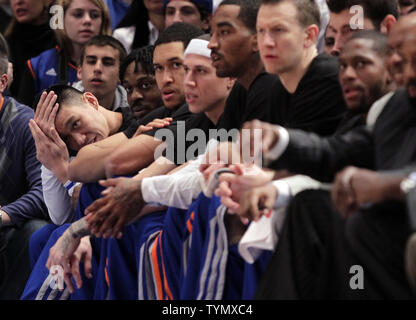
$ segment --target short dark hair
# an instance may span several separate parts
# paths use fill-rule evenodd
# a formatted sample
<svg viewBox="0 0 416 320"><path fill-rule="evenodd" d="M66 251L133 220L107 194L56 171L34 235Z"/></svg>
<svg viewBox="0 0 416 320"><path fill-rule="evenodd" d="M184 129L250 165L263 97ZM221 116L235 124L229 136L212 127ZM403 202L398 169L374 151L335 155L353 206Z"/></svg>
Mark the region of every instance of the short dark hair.
<svg viewBox="0 0 416 320"><path fill-rule="evenodd" d="M68 85L60 84L56 84L58 85L53 85L44 90L47 94L52 91L57 95L57 101L55 102L59 104L57 115L64 106L68 106L68 104L76 104L80 106L86 105L82 99L83 93L77 89ZM41 93L36 97L33 106L36 107L40 99Z"/></svg>
<svg viewBox="0 0 416 320"><path fill-rule="evenodd" d="M364 39L371 40L373 44L372 45L372 49L377 53L382 56L386 56L387 55L389 51L388 46L388 37L378 31L372 30L361 30L363 31L355 32L347 41L347 43L355 39Z"/></svg>
<svg viewBox="0 0 416 320"><path fill-rule="evenodd" d="M198 10L200 14L201 21L202 21L209 18L212 14L212 12L210 12L206 9L197 4L194 3Z"/></svg>
<svg viewBox="0 0 416 320"><path fill-rule="evenodd" d="M174 42L183 42L184 50L192 39L196 38L205 33L201 29L195 26L184 23L178 22L173 24L163 31L159 36L154 45L154 49L160 45L169 43Z"/></svg>
<svg viewBox="0 0 416 320"><path fill-rule="evenodd" d="M1 33L0 34L0 75L7 74L8 70L9 56L9 50L7 42Z"/></svg>
<svg viewBox="0 0 416 320"><path fill-rule="evenodd" d="M385 17L390 14L394 16L397 20L399 17L398 4L397 0L327 0L328 7L331 12L335 13L339 13L345 10L349 10L352 6L357 5L361 5L364 9L364 16L371 20L376 29L380 29L380 26Z"/></svg>
<svg viewBox="0 0 416 320"><path fill-rule="evenodd" d="M197 8L200 15L201 21L202 21L212 15L212 1L201 1L203 2L195 1L191 1L193 0L189 1ZM164 3L164 13L165 15L167 5L169 1L167 0L165 0Z"/></svg>
<svg viewBox="0 0 416 320"><path fill-rule="evenodd" d="M154 75L153 60L153 46L146 46L141 48L135 49L122 61L120 68L120 79L123 80L127 69L130 64L134 62L135 66L134 73L138 72L139 65L143 71L147 74Z"/></svg>
<svg viewBox="0 0 416 320"><path fill-rule="evenodd" d="M124 60L127 54L126 50L121 42L115 38L111 36L105 35L97 35L90 39L83 48L82 51L81 59L80 64L82 66L85 54L86 48L92 46L102 47L106 46L110 46L117 50L119 53L119 60L120 62Z"/></svg>
<svg viewBox="0 0 416 320"><path fill-rule="evenodd" d="M261 0L261 5L277 4L285 2L292 2L295 6L297 10L298 21L303 27L307 27L311 25L316 25L319 29L321 24L320 11L315 1L313 0Z"/></svg>
<svg viewBox="0 0 416 320"><path fill-rule="evenodd" d="M223 0L218 6L229 5L235 5L240 7L240 11L238 17L244 24L252 33L256 33L257 16L260 4L260 0Z"/></svg>

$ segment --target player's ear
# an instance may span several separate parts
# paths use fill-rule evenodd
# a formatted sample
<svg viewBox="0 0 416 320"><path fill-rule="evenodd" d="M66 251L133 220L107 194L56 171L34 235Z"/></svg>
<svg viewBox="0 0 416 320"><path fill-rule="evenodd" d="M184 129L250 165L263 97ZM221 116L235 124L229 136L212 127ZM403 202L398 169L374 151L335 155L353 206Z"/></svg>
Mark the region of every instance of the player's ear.
<svg viewBox="0 0 416 320"><path fill-rule="evenodd" d="M97 110L98 110L99 104L98 99L90 92L85 92L83 95L83 101L95 108Z"/></svg>

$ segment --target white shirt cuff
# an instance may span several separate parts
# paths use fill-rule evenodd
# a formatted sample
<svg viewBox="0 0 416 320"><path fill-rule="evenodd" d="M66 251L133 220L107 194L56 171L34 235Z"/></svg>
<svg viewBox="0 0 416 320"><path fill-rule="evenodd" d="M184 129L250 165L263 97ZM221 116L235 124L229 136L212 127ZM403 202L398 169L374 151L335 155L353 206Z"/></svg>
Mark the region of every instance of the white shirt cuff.
<svg viewBox="0 0 416 320"><path fill-rule="evenodd" d="M276 180L272 182L272 185L276 188L278 193L277 198L274 205L274 208L278 208L283 207L288 205L292 197L290 190L289 184L287 182L280 180Z"/></svg>
<svg viewBox="0 0 416 320"><path fill-rule="evenodd" d="M278 126L279 136L279 140L277 144L268 152L264 154L265 159L272 160L272 161L278 159L284 152L286 150L289 143L289 135L288 131L284 128L280 126Z"/></svg>
<svg viewBox="0 0 416 320"><path fill-rule="evenodd" d="M144 201L149 204L155 204L159 202L154 200L158 199L158 193L156 188L155 185L157 182L157 180L155 184L155 177L148 177L150 178L145 178L142 180L141 187L142 196Z"/></svg>
<svg viewBox="0 0 416 320"><path fill-rule="evenodd" d="M170 206L182 209L187 209L195 198L197 197L202 190L199 183L201 174L197 169L192 172L188 172L187 174L179 175L175 174L169 175L156 176L143 179L141 187L143 199L150 205L161 205Z"/></svg>

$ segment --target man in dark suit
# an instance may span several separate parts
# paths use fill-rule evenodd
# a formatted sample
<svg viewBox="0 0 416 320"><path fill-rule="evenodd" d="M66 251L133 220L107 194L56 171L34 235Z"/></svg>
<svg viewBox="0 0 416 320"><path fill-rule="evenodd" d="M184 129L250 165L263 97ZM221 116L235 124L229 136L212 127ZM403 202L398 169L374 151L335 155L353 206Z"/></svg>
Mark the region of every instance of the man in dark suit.
<svg viewBox="0 0 416 320"><path fill-rule="evenodd" d="M258 298L412 298L413 294L406 277L403 261L403 254L410 231L405 204L395 198L393 193L386 193L381 203L369 203L357 210L354 190L351 186L356 176L354 170L345 170L337 175L340 170L349 165L379 171L389 171L401 169L415 162L416 156L416 71L409 61L416 52L416 38L413 31L404 41L401 52L404 58L406 87L397 91L387 103L373 126L357 128L343 135L326 138L296 130L289 130L263 123L251 122L244 127L263 129L263 144L264 156L272 161L269 167L276 170L282 168L295 172L309 175L321 181L331 181L336 177L332 193L335 209L331 202L328 193L319 191L306 191L296 196L289 207L286 222L274 256L259 288ZM358 288L352 285L354 265L362 267L363 285Z"/></svg>

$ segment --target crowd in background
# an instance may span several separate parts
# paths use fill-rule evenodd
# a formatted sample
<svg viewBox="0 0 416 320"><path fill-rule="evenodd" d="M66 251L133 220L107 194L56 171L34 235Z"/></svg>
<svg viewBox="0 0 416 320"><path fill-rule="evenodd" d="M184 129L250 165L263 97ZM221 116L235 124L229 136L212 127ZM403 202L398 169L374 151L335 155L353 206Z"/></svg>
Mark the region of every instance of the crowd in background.
<svg viewBox="0 0 416 320"><path fill-rule="evenodd" d="M416 0L1 0L0 13L0 299L149 300L205 299L212 300L269 299L414 299L416 283Z"/></svg>

